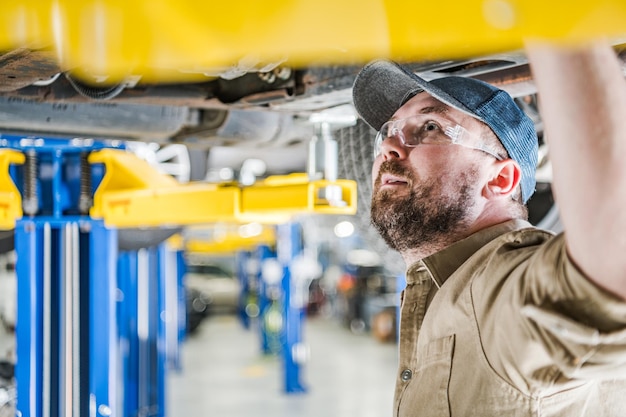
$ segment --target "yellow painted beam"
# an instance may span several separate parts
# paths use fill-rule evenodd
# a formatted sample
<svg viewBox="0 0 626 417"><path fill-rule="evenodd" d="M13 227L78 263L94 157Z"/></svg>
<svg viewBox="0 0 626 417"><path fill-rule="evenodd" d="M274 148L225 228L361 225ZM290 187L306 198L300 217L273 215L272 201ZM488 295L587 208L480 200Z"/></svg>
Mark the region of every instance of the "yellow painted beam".
<svg viewBox="0 0 626 417"><path fill-rule="evenodd" d="M242 207L240 215L240 219L244 221L263 221L273 223L283 223L295 213L304 212L324 214L355 214L357 207L357 197L356 182L349 180L337 180L332 182L325 180L308 181L308 175L301 173L280 176L272 176L249 187L242 189Z"/></svg>
<svg viewBox="0 0 626 417"><path fill-rule="evenodd" d="M22 201L21 196L9 173L9 168L11 164L23 164L25 160L25 156L20 152L9 149L0 149L0 230L9 230L14 229L16 220L21 218L23 214L22 209Z"/></svg>
<svg viewBox="0 0 626 417"><path fill-rule="evenodd" d="M94 202L94 206L90 213L92 218L103 218L106 225L122 228L129 227L151 227L199 224L228 220L236 221L238 208L239 190L233 187L222 187L209 184L200 185L184 185L174 188L156 189L152 188L123 191L109 191L103 190L99 200Z"/></svg>
<svg viewBox="0 0 626 417"><path fill-rule="evenodd" d="M118 227L150 227L207 223L229 219L235 220L239 207L239 190L235 187L223 187L211 184L180 184L170 176L160 173L153 167L133 154L113 149L106 149L89 154L89 163L103 163L105 167L105 175L94 195L94 205L89 213L94 218L103 218L106 225Z"/></svg>
<svg viewBox="0 0 626 417"><path fill-rule="evenodd" d="M239 0L204 2L193 0L20 0L4 2L0 16L0 51L23 47L35 48L46 46L53 49L63 69L79 68L86 73L121 78L129 74L143 74L148 79L163 79L236 66L257 68L287 60L292 67L314 63L345 63L362 62L378 57L422 60L472 56L520 48L525 38L538 37L573 43L600 36L620 37L626 34L626 2L622 0L575 1L565 0L443 0L439 1L365 0Z"/></svg>
<svg viewBox="0 0 626 417"><path fill-rule="evenodd" d="M89 162L105 164L105 174L94 195L94 204L90 211L91 218L104 219L106 225L119 228L140 227L153 227L207 224L219 222L254 222L274 224L288 222L294 215L306 213L329 214L356 214L356 182L348 180L339 180L331 182L325 180L309 181L306 174L294 174L282 176L273 176L252 186L241 188L234 184L223 185L202 183L181 184L171 177L158 171L145 161L130 153L115 149L104 149L90 153ZM23 164L25 159L23 153L9 149L0 149L0 230L9 230L15 228L15 220L22 218L21 196L9 173L9 165L14 164Z"/></svg>
<svg viewBox="0 0 626 417"><path fill-rule="evenodd" d="M276 241L275 231L273 228L264 226L260 234L253 236L243 236L235 230L241 226L235 225L233 230L223 235L214 237L212 240L204 239L187 239L184 246L187 253L218 254L232 253L243 250L251 250L261 245L275 245Z"/></svg>
<svg viewBox="0 0 626 417"><path fill-rule="evenodd" d="M94 205L90 212L91 217L104 219L105 225L117 227L148 227L202 224L221 222L237 222L284 223L295 215L305 213L332 214L354 214L356 210L356 181L340 180L332 182L321 180L309 182L305 174L272 177L251 186L242 188L233 184L223 185L200 183L180 184L172 178L159 172L153 167L133 154L113 149L106 149L90 153L89 162L105 164L105 175L94 195Z"/></svg>

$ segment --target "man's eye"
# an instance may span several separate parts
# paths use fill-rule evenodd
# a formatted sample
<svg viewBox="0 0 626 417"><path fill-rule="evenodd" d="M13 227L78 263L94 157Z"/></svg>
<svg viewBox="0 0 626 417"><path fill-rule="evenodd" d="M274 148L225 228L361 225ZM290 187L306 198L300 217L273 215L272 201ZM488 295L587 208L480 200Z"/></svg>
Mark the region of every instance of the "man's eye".
<svg viewBox="0 0 626 417"><path fill-rule="evenodd" d="M436 122L432 121L428 121L424 124L423 129L426 131L435 131L440 129L439 125Z"/></svg>

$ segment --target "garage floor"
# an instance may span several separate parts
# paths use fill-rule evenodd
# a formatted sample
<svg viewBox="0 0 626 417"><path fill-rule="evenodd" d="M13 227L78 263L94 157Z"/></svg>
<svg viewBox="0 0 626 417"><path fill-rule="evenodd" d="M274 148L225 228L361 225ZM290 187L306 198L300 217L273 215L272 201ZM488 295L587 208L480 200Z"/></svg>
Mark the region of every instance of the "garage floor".
<svg viewBox="0 0 626 417"><path fill-rule="evenodd" d="M380 343L369 334L354 334L343 328L334 320L319 318L308 319L304 325L305 340L310 346L310 360L303 370L303 380L309 391L303 394L287 394L283 392L282 366L279 358L261 356L257 332L245 330L235 318L226 316L208 318L183 347L183 372L170 376L168 391L168 416L202 417L211 416L241 417L256 416L288 417L351 416L367 417L391 415L397 356L397 345Z"/></svg>
<svg viewBox="0 0 626 417"><path fill-rule="evenodd" d="M204 417L209 416L242 417L254 416L265 417L350 417L378 417L391 415L394 383L397 359L397 345L380 343L369 334L354 334L339 325L336 320L320 318L307 319L304 326L305 342L310 346L310 360L303 368L302 381L309 390L301 394L284 394L283 389L283 370L280 358L263 356L260 352L259 339L256 332L244 329L233 316L220 316L205 320L196 334L189 338L182 347L183 370L179 373L172 371L168 380L167 417ZM14 353L14 339L0 327L0 358L12 357Z"/></svg>

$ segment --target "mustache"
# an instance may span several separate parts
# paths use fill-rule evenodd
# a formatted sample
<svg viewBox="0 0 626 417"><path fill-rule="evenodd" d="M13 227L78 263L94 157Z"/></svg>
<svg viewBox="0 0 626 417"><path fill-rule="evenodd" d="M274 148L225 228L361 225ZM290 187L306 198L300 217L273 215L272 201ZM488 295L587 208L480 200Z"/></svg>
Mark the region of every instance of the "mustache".
<svg viewBox="0 0 626 417"><path fill-rule="evenodd" d="M380 185L382 179L382 175L386 173L393 175L399 176L405 178L408 182L410 184L414 183L413 172L403 166L394 159L390 159L382 162L379 168L379 171L375 183L376 186Z"/></svg>

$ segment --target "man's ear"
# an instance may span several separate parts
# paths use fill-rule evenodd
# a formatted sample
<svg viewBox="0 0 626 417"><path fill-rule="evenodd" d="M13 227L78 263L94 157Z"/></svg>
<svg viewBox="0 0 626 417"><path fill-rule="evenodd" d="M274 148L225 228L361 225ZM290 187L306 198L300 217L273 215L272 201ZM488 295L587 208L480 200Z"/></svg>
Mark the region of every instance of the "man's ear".
<svg viewBox="0 0 626 417"><path fill-rule="evenodd" d="M487 198L505 196L510 196L515 190L521 179L521 170L518 164L513 159L507 159L495 162L492 178L488 182L485 187L484 191Z"/></svg>

